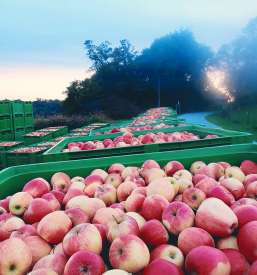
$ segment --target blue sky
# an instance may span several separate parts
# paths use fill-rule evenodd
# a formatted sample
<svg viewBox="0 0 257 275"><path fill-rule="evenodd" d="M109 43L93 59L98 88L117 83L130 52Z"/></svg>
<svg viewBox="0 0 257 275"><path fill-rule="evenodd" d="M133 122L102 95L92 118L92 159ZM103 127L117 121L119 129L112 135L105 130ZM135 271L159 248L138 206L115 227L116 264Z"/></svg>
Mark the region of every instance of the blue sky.
<svg viewBox="0 0 257 275"><path fill-rule="evenodd" d="M85 78L90 64L83 46L84 41L88 39L93 40L95 44L99 44L103 41L108 40L115 46L123 39L128 39L138 51L150 46L154 39L164 35L182 27L188 27L192 28L197 41L209 45L216 51L222 44L233 41L250 19L257 16L257 9L256 0L154 0L108 0L102 1L75 0L71 1L63 0L0 0L0 100L7 98L12 99L33 100L37 98L63 99L64 95L62 93L72 80Z"/></svg>

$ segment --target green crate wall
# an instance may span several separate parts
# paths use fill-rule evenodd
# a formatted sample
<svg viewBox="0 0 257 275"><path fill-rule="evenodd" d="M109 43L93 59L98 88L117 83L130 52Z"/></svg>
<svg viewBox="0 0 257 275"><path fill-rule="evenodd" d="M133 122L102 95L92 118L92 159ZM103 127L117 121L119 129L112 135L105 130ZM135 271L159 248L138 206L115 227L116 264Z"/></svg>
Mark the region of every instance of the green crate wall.
<svg viewBox="0 0 257 275"><path fill-rule="evenodd" d="M33 103L30 101L25 101L24 104L24 113L27 114L32 114L33 116Z"/></svg>
<svg viewBox="0 0 257 275"><path fill-rule="evenodd" d="M13 101L11 102L12 106L12 113L13 115L17 114L21 114L24 115L24 102L22 101Z"/></svg>
<svg viewBox="0 0 257 275"><path fill-rule="evenodd" d="M25 126L24 115L22 114L14 114L13 117L13 128L14 130L18 128L25 128Z"/></svg>
<svg viewBox="0 0 257 275"><path fill-rule="evenodd" d="M25 127L34 127L34 119L33 114L28 114L28 113L26 114L25 112L24 119L24 123Z"/></svg>
<svg viewBox="0 0 257 275"><path fill-rule="evenodd" d="M0 116L10 116L12 113L12 105L11 101L0 101Z"/></svg>
<svg viewBox="0 0 257 275"><path fill-rule="evenodd" d="M12 132L13 128L13 121L12 116L8 115L10 116L0 116L0 129L1 133L3 131L9 131L11 130Z"/></svg>
<svg viewBox="0 0 257 275"><path fill-rule="evenodd" d="M25 134L27 134L33 132L34 132L34 126L28 126L30 127L25 127Z"/></svg>
<svg viewBox="0 0 257 275"><path fill-rule="evenodd" d="M14 137L15 141L23 141L23 136L25 133L25 128L16 128L18 129L14 129Z"/></svg>
<svg viewBox="0 0 257 275"><path fill-rule="evenodd" d="M10 131L1 131L0 134L0 141L12 141L14 140L14 136L13 131L9 130Z"/></svg>
<svg viewBox="0 0 257 275"><path fill-rule="evenodd" d="M52 139L52 134L50 133L46 134L48 135L42 136L29 136L23 135L23 140L25 141L25 145L27 146L31 145Z"/></svg>

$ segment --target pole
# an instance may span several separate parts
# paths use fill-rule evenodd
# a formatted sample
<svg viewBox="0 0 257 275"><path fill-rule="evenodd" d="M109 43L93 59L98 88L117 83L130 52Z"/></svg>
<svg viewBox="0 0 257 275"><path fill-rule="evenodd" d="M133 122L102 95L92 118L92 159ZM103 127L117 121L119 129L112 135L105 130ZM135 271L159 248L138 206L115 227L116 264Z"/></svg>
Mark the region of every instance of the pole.
<svg viewBox="0 0 257 275"><path fill-rule="evenodd" d="M158 107L160 107L160 77L158 77Z"/></svg>

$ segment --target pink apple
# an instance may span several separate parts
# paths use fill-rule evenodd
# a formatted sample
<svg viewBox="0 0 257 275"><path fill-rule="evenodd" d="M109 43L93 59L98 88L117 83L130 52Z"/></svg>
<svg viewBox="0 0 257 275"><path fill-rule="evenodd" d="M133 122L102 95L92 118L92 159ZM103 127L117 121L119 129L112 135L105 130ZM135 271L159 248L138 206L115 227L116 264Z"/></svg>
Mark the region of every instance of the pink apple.
<svg viewBox="0 0 257 275"><path fill-rule="evenodd" d="M205 178L207 179L203 179L196 184L195 187L196 188L200 189L202 191L207 195L208 192L212 187L217 186L220 184L215 180L211 178Z"/></svg>
<svg viewBox="0 0 257 275"><path fill-rule="evenodd" d="M195 188L190 188L185 191L182 196L182 201L188 205L192 208L194 209L198 209L201 204L206 198L206 196L204 192L199 189Z"/></svg>
<svg viewBox="0 0 257 275"><path fill-rule="evenodd" d="M225 179L219 184L224 187L231 192L231 193L234 197L236 201L237 200L243 197L245 192L244 185L238 180L234 178L229 178Z"/></svg>
<svg viewBox="0 0 257 275"><path fill-rule="evenodd" d="M161 179L156 179L151 182L147 187L147 189L146 191L148 196L156 194L162 195L164 197L170 202L172 201L175 195L175 192L173 187L171 183L167 180L160 178Z"/></svg>
<svg viewBox="0 0 257 275"><path fill-rule="evenodd" d="M88 199L88 197L84 195L79 195L81 196L77 196L70 199L67 203L65 207L65 211L66 210L74 208L80 208L84 201Z"/></svg>
<svg viewBox="0 0 257 275"><path fill-rule="evenodd" d="M4 200L0 200L0 207L3 207L6 211L7 213L10 212L9 205L10 199L2 199Z"/></svg>
<svg viewBox="0 0 257 275"><path fill-rule="evenodd" d="M63 240L63 249L65 253L68 257L70 257L78 251L87 250L91 251L97 254L100 254L102 250L102 239L100 234L97 228L93 225L89 223L83 223L76 226L69 231L66 235Z"/></svg>
<svg viewBox="0 0 257 275"><path fill-rule="evenodd" d="M106 207L105 203L101 200L96 198L90 198L86 200L85 200L80 207L80 209L84 211L88 216L90 220L91 221L92 221L97 211L98 210L102 208L106 208Z"/></svg>
<svg viewBox="0 0 257 275"><path fill-rule="evenodd" d="M234 197L225 187L219 185L211 188L207 193L207 198L208 198L212 197L217 198L223 201L226 205L230 206L235 202L235 198Z"/></svg>
<svg viewBox="0 0 257 275"><path fill-rule="evenodd" d="M32 257L31 252L29 248L24 242L24 241L17 238L13 238L0 242L0 274L18 274L16 275L23 274L27 274L31 266L32 262Z"/></svg>
<svg viewBox="0 0 257 275"><path fill-rule="evenodd" d="M225 249L229 248L236 249L238 250L237 241L237 237L236 237L232 235L231 236L224 238L219 238L216 242L216 248L219 249Z"/></svg>
<svg viewBox="0 0 257 275"><path fill-rule="evenodd" d="M39 269L45 268L49 269L55 272L57 273L55 274L63 274L67 261L67 257L63 255L57 254L51 254L53 255L48 255L39 260L34 267L33 270L34 271L41 270Z"/></svg>
<svg viewBox="0 0 257 275"><path fill-rule="evenodd" d="M140 175L144 178L145 178L145 176L148 171L149 170L153 168L159 168L160 170L160 167L158 163L156 161L152 160L148 160L144 162L140 171Z"/></svg>
<svg viewBox="0 0 257 275"><path fill-rule="evenodd" d="M84 180L84 182L85 186L89 186L89 185L97 183L98 185L102 185L104 182L101 176L97 175L91 175L87 177Z"/></svg>
<svg viewBox="0 0 257 275"><path fill-rule="evenodd" d="M77 176L71 179L72 184L74 182L75 182L79 181L83 183L84 183L84 178L79 176Z"/></svg>
<svg viewBox="0 0 257 275"><path fill-rule="evenodd" d="M84 189L84 194L90 198L94 198L94 195L98 187L100 186L102 186L97 183L94 183L88 186Z"/></svg>
<svg viewBox="0 0 257 275"><path fill-rule="evenodd" d="M0 216L2 214L6 214L7 213L6 209L0 206Z"/></svg>
<svg viewBox="0 0 257 275"><path fill-rule="evenodd" d="M68 216L62 211L56 211L47 215L40 221L37 229L39 236L40 236L48 242L52 244L57 244L61 242L65 236L70 230L72 225L72 223Z"/></svg>
<svg viewBox="0 0 257 275"><path fill-rule="evenodd" d="M190 251L199 246L206 246L215 247L214 241L211 235L206 231L202 229L194 227L190 227L185 229L179 234L178 241L178 248L182 251L185 256L187 256Z"/></svg>
<svg viewBox="0 0 257 275"><path fill-rule="evenodd" d="M194 176L192 180L193 184L195 185L200 181L203 179L208 178L206 175L202 174L198 174Z"/></svg>
<svg viewBox="0 0 257 275"><path fill-rule="evenodd" d="M55 191L57 190L53 190L48 193L50 193L54 195L60 204L62 204L65 194L63 192Z"/></svg>
<svg viewBox="0 0 257 275"><path fill-rule="evenodd" d="M69 188L68 191L73 189L77 189L83 191L85 188L86 187L84 183L80 181L76 181L78 182L72 182L72 183Z"/></svg>
<svg viewBox="0 0 257 275"><path fill-rule="evenodd" d="M105 271L105 266L104 262L101 257L97 254L93 252L89 251L80 251L76 253L75 253L68 261L65 267L64 274L65 275L71 275L69 274L76 275L81 275L81 272L88 275L102 275Z"/></svg>
<svg viewBox="0 0 257 275"><path fill-rule="evenodd" d="M133 194L135 195L131 195L126 199L125 204L125 208L127 212L136 212L140 214L142 214L142 210L143 204L145 200L146 197L140 194Z"/></svg>
<svg viewBox="0 0 257 275"><path fill-rule="evenodd" d="M124 215L127 215L135 219L138 224L139 228L140 231L146 222L146 220L139 214L135 212L128 212Z"/></svg>
<svg viewBox="0 0 257 275"><path fill-rule="evenodd" d="M123 181L122 177L118 174L109 174L106 178L104 182L106 184L110 184L112 185L117 189L119 186Z"/></svg>
<svg viewBox="0 0 257 275"><path fill-rule="evenodd" d="M246 224L252 221L257 221L257 208L253 206L249 205L245 205L245 206L238 207L233 210L238 219L238 228L240 229Z"/></svg>
<svg viewBox="0 0 257 275"><path fill-rule="evenodd" d="M230 167L232 166L228 163L226 162L216 162L219 164L225 169L229 168Z"/></svg>
<svg viewBox="0 0 257 275"><path fill-rule="evenodd" d="M50 255L54 254L55 255L61 255L65 257L67 260L67 255L65 254L63 250L62 243L58 243L60 244L55 245L52 250L51 249Z"/></svg>
<svg viewBox="0 0 257 275"><path fill-rule="evenodd" d="M199 246L195 248L194 248L187 256L185 265L187 274L191 275L195 274L202 275L213 275L211 274L220 275L230 275L231 267L229 261L227 257L224 253L217 249L207 246Z"/></svg>
<svg viewBox="0 0 257 275"><path fill-rule="evenodd" d="M257 207L257 202L255 200L248 198L243 198L239 200L238 200L234 203L232 204L230 208L233 210L238 207L245 205L251 205L255 207Z"/></svg>
<svg viewBox="0 0 257 275"><path fill-rule="evenodd" d="M246 160L242 162L240 167L242 171L246 176L250 174L257 174L257 164L255 162L248 160Z"/></svg>
<svg viewBox="0 0 257 275"><path fill-rule="evenodd" d="M117 174L121 176L122 173L125 168L125 166L121 164L117 163L112 165L111 165L109 169L108 170L108 174Z"/></svg>
<svg viewBox="0 0 257 275"><path fill-rule="evenodd" d="M257 174L251 174L245 177L245 179L244 184L243 182L246 192L249 186L252 182L257 181Z"/></svg>
<svg viewBox="0 0 257 275"><path fill-rule="evenodd" d="M133 190L137 188L137 185L133 182L128 181L124 182L118 187L117 192L117 197L119 202L124 201L126 200L129 195L130 197L130 193L131 194Z"/></svg>
<svg viewBox="0 0 257 275"><path fill-rule="evenodd" d="M17 217L10 217L5 219L0 222L0 242L1 242L9 238L14 229L20 228L20 227L25 225L24 221L21 219Z"/></svg>
<svg viewBox="0 0 257 275"><path fill-rule="evenodd" d="M135 189L134 189L131 194L131 195L136 194L140 194L145 196L146 197L147 196L146 193L147 188L145 187L139 187Z"/></svg>
<svg viewBox="0 0 257 275"><path fill-rule="evenodd" d="M175 235L179 235L183 230L194 225L194 221L195 217L193 210L187 205L185 203L179 202L171 202L164 210L162 216L162 222L165 226L169 232Z"/></svg>
<svg viewBox="0 0 257 275"><path fill-rule="evenodd" d="M145 181L146 185L149 185L149 183L156 179L162 178L166 177L166 175L164 171L162 169L158 168L153 168L149 170L148 171L145 176Z"/></svg>
<svg viewBox="0 0 257 275"><path fill-rule="evenodd" d="M203 162L201 161L197 161L195 162L191 165L190 170L191 174L194 175L196 171L202 167L206 166L207 165Z"/></svg>
<svg viewBox="0 0 257 275"><path fill-rule="evenodd" d="M125 209L120 203L115 203L111 205L110 208L112 208L116 210L121 214L124 214L126 210Z"/></svg>
<svg viewBox="0 0 257 275"><path fill-rule="evenodd" d="M173 202L182 202L183 195L181 194L182 195L178 195L174 197Z"/></svg>
<svg viewBox="0 0 257 275"><path fill-rule="evenodd" d="M231 167L226 169L224 177L225 179L232 178L239 180L242 184L243 183L245 179L245 175L244 174L239 168L235 167Z"/></svg>
<svg viewBox="0 0 257 275"><path fill-rule="evenodd" d="M24 225L16 229L12 230L12 232L10 236L10 238L18 238L22 240L23 240L30 236L38 236L38 235L37 231L35 227L31 225Z"/></svg>
<svg viewBox="0 0 257 275"><path fill-rule="evenodd" d="M11 198L9 202L9 209L12 214L17 215L21 215L25 212L26 208L24 207L28 207L29 203L33 200L33 198L29 193L25 192L17 192L19 193L15 193Z"/></svg>
<svg viewBox="0 0 257 275"><path fill-rule="evenodd" d="M176 180L183 179L181 178L186 179L192 182L192 175L189 171L185 170L181 170L177 171L177 172L173 174L173 176Z"/></svg>
<svg viewBox="0 0 257 275"><path fill-rule="evenodd" d="M257 274L257 261L255 261L251 266L250 271L249 269L249 274L247 275L253 275Z"/></svg>
<svg viewBox="0 0 257 275"><path fill-rule="evenodd" d="M224 175L225 174L225 170L220 164L216 163L209 163L207 166L211 168L213 171L215 175L216 179L218 179Z"/></svg>
<svg viewBox="0 0 257 275"><path fill-rule="evenodd" d="M50 269L46 268L41 268L36 270L35 270L27 274L30 275L57 275L59 274L54 271Z"/></svg>
<svg viewBox="0 0 257 275"><path fill-rule="evenodd" d="M150 254L148 249L144 242L141 239L134 235L121 235L112 242L109 252L109 256L110 262L113 268L117 269L121 269L130 273L137 273L143 269L148 265L150 258Z"/></svg>
<svg viewBox="0 0 257 275"><path fill-rule="evenodd" d="M82 196L80 195L85 195L83 191L76 189L71 189L73 190L69 190L65 195L62 201L62 205L66 205L70 199L74 198L72 197Z"/></svg>
<svg viewBox="0 0 257 275"><path fill-rule="evenodd" d="M29 193L33 198L38 198L42 197L42 196L50 191L48 187L43 180L39 179L34 179L30 181L24 186L24 187L22 191L25 192Z"/></svg>
<svg viewBox="0 0 257 275"><path fill-rule="evenodd" d="M64 212L70 219L72 223L72 227L76 226L83 223L90 223L90 220L88 215L82 210L78 208L73 208L75 209L69 209Z"/></svg>
<svg viewBox="0 0 257 275"><path fill-rule="evenodd" d="M71 182L69 181L61 180L57 180L59 181L55 181L53 185L53 190L60 191L58 192L63 192L65 194L67 193L70 186L71 186Z"/></svg>
<svg viewBox="0 0 257 275"><path fill-rule="evenodd" d="M108 207L116 202L117 197L116 192L116 190L114 186L110 184L103 184L97 188L95 192L94 197L102 200L105 204Z"/></svg>
<svg viewBox="0 0 257 275"><path fill-rule="evenodd" d="M106 236L107 226L100 224L94 224L95 228L96 227L100 234L102 239L102 247L104 248L105 241L107 240Z"/></svg>
<svg viewBox="0 0 257 275"><path fill-rule="evenodd" d="M247 195L247 197L252 199L256 201L257 199L257 181L253 182L252 182L247 189L246 197Z"/></svg>
<svg viewBox="0 0 257 275"><path fill-rule="evenodd" d="M42 199L43 199L47 200L51 206L54 212L55 211L61 210L61 205L54 195L52 193L48 193L44 195L43 194Z"/></svg>
<svg viewBox="0 0 257 275"><path fill-rule="evenodd" d="M102 179L104 181L108 175L108 173L101 169L94 169L96 170L92 171L91 175L99 175Z"/></svg>
<svg viewBox="0 0 257 275"><path fill-rule="evenodd" d="M113 216L113 219L110 220L107 225L106 236L109 242L111 243L117 238L122 235L132 235L139 236L139 227L135 219L127 215L124 214L122 215Z"/></svg>
<svg viewBox="0 0 257 275"><path fill-rule="evenodd" d="M212 235L223 237L227 237L232 234L235 229L236 229L238 225L238 221L236 216L232 210L222 201L216 198L209 198L204 200L200 206L196 214L195 221L196 226L205 230Z"/></svg>
<svg viewBox="0 0 257 275"><path fill-rule="evenodd" d="M126 177L124 181L131 181L135 183L137 183L135 184L139 187L143 187L145 186L145 182L144 179L137 175L132 174L130 175L127 177Z"/></svg>
<svg viewBox="0 0 257 275"><path fill-rule="evenodd" d="M189 180L185 178L181 178L177 180L177 182L179 186L178 194L181 195L187 190L192 188L194 187L193 183Z"/></svg>
<svg viewBox="0 0 257 275"><path fill-rule="evenodd" d="M97 210L93 219L92 223L95 224L102 224L106 226L107 226L108 223L113 217L114 214L115 216L119 215L118 211L112 208L102 208L98 210Z"/></svg>
<svg viewBox="0 0 257 275"><path fill-rule="evenodd" d="M172 177L164 177L164 179L168 180L172 185L174 189L175 193L175 195L178 193L179 189L179 185L176 179Z"/></svg>
<svg viewBox="0 0 257 275"><path fill-rule="evenodd" d="M168 163L167 164L165 168L165 172L168 177L172 177L177 171L185 169L184 168L184 167L180 162L176 161L171 161Z"/></svg>
<svg viewBox="0 0 257 275"><path fill-rule="evenodd" d="M123 171L121 175L122 179L125 180L125 178L126 178L130 175L134 174L135 175L139 175L139 169L136 167L126 167Z"/></svg>
<svg viewBox="0 0 257 275"><path fill-rule="evenodd" d="M199 174L203 174L210 178L214 179L216 178L214 172L210 167L204 166L200 168L195 172L195 175Z"/></svg>
<svg viewBox="0 0 257 275"><path fill-rule="evenodd" d="M59 173L55 173L52 177L51 179L51 183L52 187L53 185L56 181L61 180L70 181L70 177L66 174L62 172L57 172Z"/></svg>

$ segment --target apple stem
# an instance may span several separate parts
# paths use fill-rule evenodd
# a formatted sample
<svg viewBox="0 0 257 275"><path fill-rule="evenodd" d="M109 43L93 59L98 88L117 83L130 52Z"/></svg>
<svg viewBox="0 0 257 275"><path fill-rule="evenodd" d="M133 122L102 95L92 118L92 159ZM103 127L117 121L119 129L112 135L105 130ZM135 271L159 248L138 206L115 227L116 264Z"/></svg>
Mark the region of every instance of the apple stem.
<svg viewBox="0 0 257 275"><path fill-rule="evenodd" d="M239 191L239 189L235 189L237 190L234 190L227 194L230 194L236 191Z"/></svg>
<svg viewBox="0 0 257 275"><path fill-rule="evenodd" d="M12 232L19 231L22 235L24 232L18 229L14 229L7 232Z"/></svg>
<svg viewBox="0 0 257 275"><path fill-rule="evenodd" d="M115 220L117 223L118 225L119 223L117 219L116 219L114 215L112 215Z"/></svg>

